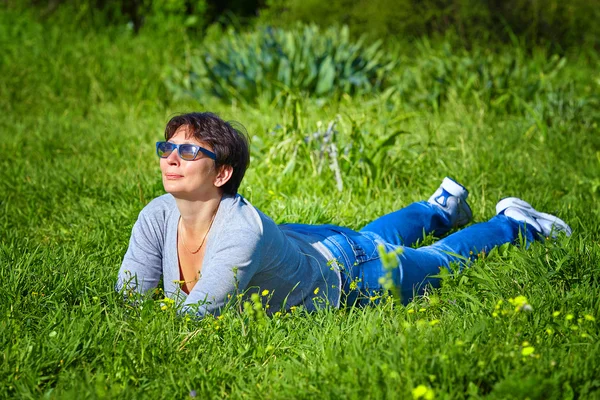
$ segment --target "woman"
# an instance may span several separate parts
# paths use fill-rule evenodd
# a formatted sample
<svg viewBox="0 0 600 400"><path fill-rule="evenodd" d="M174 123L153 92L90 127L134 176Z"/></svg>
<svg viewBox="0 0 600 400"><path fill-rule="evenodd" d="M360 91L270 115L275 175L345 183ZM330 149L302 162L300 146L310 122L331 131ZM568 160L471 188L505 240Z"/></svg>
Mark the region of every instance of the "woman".
<svg viewBox="0 0 600 400"><path fill-rule="evenodd" d="M116 289L131 292L144 293L157 287L162 277L165 295L177 301L185 312L192 312L200 316L219 313L231 297L237 294L269 290L269 312L297 305L313 310L324 303L339 307L342 294L354 305L381 291L387 271L380 260L378 245L390 252L396 250L398 266L391 270L391 276L405 302L423 291L427 284L437 285L439 280L432 278L441 268L504 243L514 242L522 231L528 242L563 231L570 236L571 230L565 222L551 215L538 212L527 203L516 198L503 199L496 207L497 215L488 222L476 224L448 236L432 245L416 249L410 248L424 233L439 236L468 223L472 216L467 200L468 192L463 186L448 178L444 179L440 187L427 202L415 203L377 219L357 232L347 228L330 225L276 224L237 193L249 162L248 140L230 125L211 113L191 113L173 117L165 128L165 141L156 144L166 194L151 201L141 212L133 228L129 246L120 269Z"/></svg>

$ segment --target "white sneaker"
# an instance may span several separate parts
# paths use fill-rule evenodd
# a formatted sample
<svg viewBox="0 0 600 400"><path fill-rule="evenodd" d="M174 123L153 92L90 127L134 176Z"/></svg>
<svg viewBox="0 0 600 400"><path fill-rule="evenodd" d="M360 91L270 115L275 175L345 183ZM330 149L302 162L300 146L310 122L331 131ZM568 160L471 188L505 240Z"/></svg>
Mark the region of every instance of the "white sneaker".
<svg viewBox="0 0 600 400"><path fill-rule="evenodd" d="M428 200L429 203L440 207L449 215L453 227L458 227L466 225L472 218L472 212L466 201L468 196L468 191L465 187L448 177L444 177L441 185L432 196Z"/></svg>
<svg viewBox="0 0 600 400"><path fill-rule="evenodd" d="M502 214L506 216L525 223L531 226L544 236L555 238L559 232L563 232L568 236L572 235L572 229L562 220L557 217L550 214L540 212L536 210L528 203L518 198L513 197L509 197L498 202L496 206L496 212L499 216Z"/></svg>

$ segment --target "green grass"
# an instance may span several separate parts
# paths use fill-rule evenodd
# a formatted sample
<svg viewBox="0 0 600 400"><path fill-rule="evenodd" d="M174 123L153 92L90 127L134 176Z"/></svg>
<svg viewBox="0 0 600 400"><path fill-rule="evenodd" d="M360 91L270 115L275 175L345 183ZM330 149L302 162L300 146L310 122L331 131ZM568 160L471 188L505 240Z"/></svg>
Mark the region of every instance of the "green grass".
<svg viewBox="0 0 600 400"><path fill-rule="evenodd" d="M563 69L548 79L543 90L526 101L495 107L482 86L471 92L461 85L469 66L449 64L458 80L449 82L436 104L415 97L432 85L423 65L445 59L442 44L396 50L402 62L396 79L414 79L416 94L401 90L380 95L326 102L291 95L282 105L222 104L215 99L174 101L162 83L165 65L184 63L184 49L201 44L181 33L142 32L138 37L116 28L101 32L69 30L0 9L0 149L4 155L0 162L0 343L0 396L23 398L164 398L188 398L193 389L199 398L410 398L415 387L426 384L437 398L600 398L599 288L600 272L600 160L598 59L590 56L567 55ZM277 222L332 223L358 228L379 215L428 197L447 174L467 185L476 222L493 216L495 202L503 196L518 195L542 210L555 213L571 224L575 234L569 239L531 245L529 249L505 246L458 275L445 278L443 286L404 308L387 303L364 309L327 309L310 315L299 310L261 322L246 313L229 312L220 320L187 321L151 299L138 308L127 307L112 287L137 214L150 199L163 193L153 145L171 114L194 110L210 110L243 123L252 137L252 164L240 192ZM338 191L327 153L318 139L304 139L336 119L339 162L344 190ZM516 68L528 74L550 58L523 54ZM534 311L514 313L507 299L525 295ZM492 66L522 49L500 48L489 62ZM393 144L376 145L395 131L402 131ZM535 348L533 355L521 356L525 341Z"/></svg>

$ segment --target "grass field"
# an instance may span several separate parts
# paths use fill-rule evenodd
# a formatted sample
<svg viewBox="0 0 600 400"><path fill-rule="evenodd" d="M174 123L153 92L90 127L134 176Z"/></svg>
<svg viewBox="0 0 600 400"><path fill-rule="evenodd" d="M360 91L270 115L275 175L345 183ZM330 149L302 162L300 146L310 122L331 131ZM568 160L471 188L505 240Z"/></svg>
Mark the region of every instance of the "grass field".
<svg viewBox="0 0 600 400"><path fill-rule="evenodd" d="M143 31L135 37L125 28L81 31L0 10L0 171L0 348L0 396L10 398L330 398L543 399L600 398L600 207L600 82L598 54L587 50L559 57L538 48L529 53L515 44L501 48L464 51L436 41L393 46L399 64L392 79L397 88L374 94L322 99L290 94L277 103L223 103L214 98L175 100L163 84L166 66L185 64L184 49L202 44L175 30L170 35ZM207 109L244 124L252 138L252 162L240 193L277 222L331 223L358 228L377 216L429 196L447 174L467 185L476 223L492 217L497 200L515 194L542 210L557 214L573 227L573 237L533 244L529 249L507 246L486 256L461 274L444 278L442 287L405 307L389 302L363 309L328 309L308 315L301 309L262 321L246 313L228 312L221 319L207 318L197 323L177 316L174 310L150 299L137 309L125 305L113 287L137 212L163 191L153 145L173 113ZM502 89L493 93L471 72L482 58L501 79L505 64L515 66ZM336 142L342 190L330 166L332 157L322 135L331 121L336 121ZM432 65L447 72L445 81L435 81L425 72ZM533 311L517 311L524 300Z"/></svg>

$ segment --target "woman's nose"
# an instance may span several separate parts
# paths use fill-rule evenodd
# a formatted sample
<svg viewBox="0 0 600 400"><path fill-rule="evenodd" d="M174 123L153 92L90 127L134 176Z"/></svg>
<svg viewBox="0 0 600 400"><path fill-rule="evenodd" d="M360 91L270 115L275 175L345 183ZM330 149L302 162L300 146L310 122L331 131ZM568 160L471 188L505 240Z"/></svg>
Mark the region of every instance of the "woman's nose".
<svg viewBox="0 0 600 400"><path fill-rule="evenodd" d="M166 160L170 165L174 165L179 164L180 158L178 154L176 154L178 151L178 149L174 149L169 155Z"/></svg>

